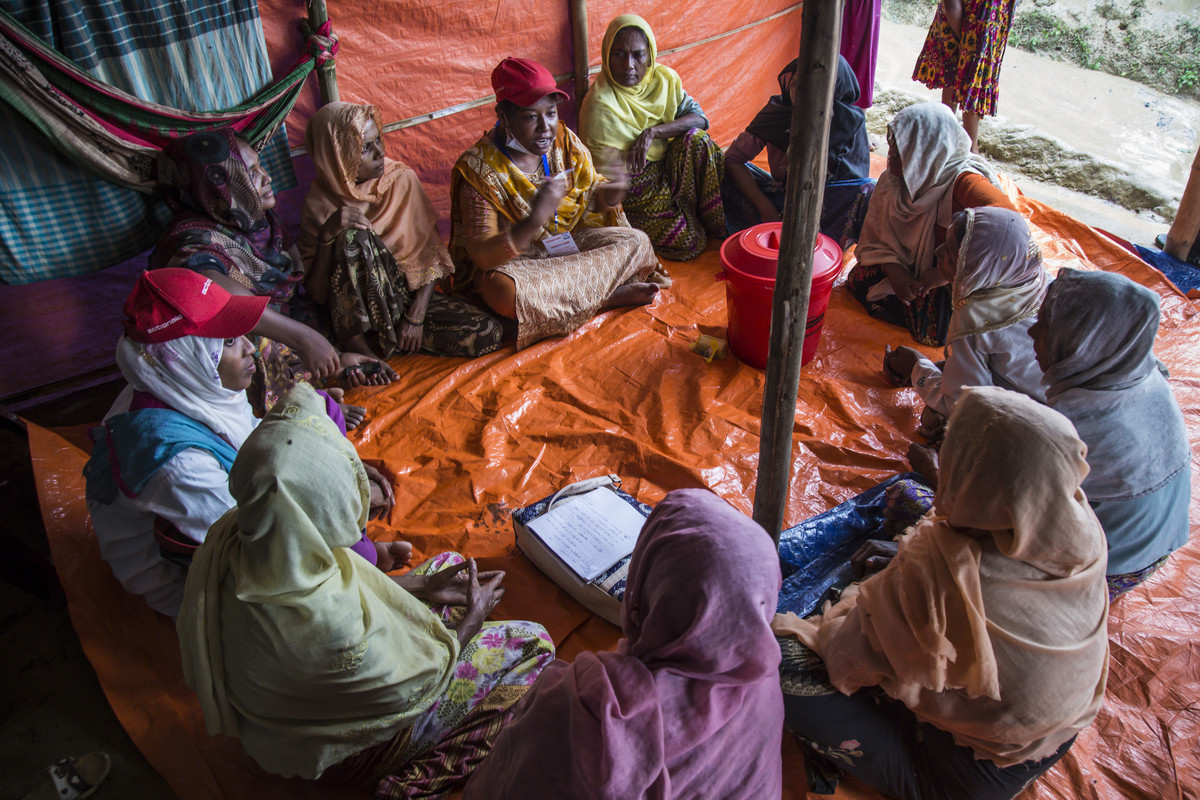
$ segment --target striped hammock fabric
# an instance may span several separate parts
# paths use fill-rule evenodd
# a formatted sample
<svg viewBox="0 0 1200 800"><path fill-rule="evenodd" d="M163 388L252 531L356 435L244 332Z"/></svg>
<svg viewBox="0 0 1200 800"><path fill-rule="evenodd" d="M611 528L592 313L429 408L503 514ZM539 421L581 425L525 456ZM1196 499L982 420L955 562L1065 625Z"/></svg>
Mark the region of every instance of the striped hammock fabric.
<svg viewBox="0 0 1200 800"><path fill-rule="evenodd" d="M156 155L168 141L205 129L226 126L236 129L258 148L278 130L314 66L336 54L336 39L327 39L328 27L309 38L310 52L293 66L282 80L271 84L242 103L223 110L204 112L185 111L145 100L101 82L46 45L8 13L0 9L0 96L38 129L70 159L88 166L110 182L148 193L154 190Z"/></svg>

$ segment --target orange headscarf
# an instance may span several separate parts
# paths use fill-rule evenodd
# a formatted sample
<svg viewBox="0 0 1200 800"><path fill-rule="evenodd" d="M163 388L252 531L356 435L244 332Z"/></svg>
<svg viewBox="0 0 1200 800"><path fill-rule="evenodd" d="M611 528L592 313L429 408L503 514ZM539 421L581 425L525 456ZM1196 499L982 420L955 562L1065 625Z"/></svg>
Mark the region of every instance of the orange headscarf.
<svg viewBox="0 0 1200 800"><path fill-rule="evenodd" d="M453 273L453 265L438 233L436 212L414 172L402 163L386 158L383 176L358 183L357 179L363 144L363 131L368 121L373 120L382 132L382 120L375 106L336 102L321 107L309 121L306 132L306 147L313 160L317 174L306 198L302 213L299 246L305 264L310 265L315 254L318 232L329 216L346 205L361 210L404 272L410 289L416 289L436 279Z"/></svg>

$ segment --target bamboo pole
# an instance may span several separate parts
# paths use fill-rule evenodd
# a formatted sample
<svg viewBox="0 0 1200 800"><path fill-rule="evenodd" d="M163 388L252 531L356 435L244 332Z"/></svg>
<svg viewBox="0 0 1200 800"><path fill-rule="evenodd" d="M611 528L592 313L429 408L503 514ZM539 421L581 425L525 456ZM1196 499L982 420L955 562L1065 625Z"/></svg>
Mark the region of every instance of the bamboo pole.
<svg viewBox="0 0 1200 800"><path fill-rule="evenodd" d="M811 285L814 250L823 196L831 105L838 63L843 0L810 0L803 5L799 57L796 75L798 94L803 102L794 103L788 152L789 168L777 274L773 297L771 330L765 383L758 473L753 517L778 543L789 491L792 443L802 353Z"/></svg>
<svg viewBox="0 0 1200 800"><path fill-rule="evenodd" d="M588 90L589 63L588 42L587 0L571 0L570 8L572 25L574 58L574 82L576 109L578 111Z"/></svg>
<svg viewBox="0 0 1200 800"><path fill-rule="evenodd" d="M339 101L340 97L338 90L335 61L331 59L316 67L319 90L323 104ZM328 21L328 16L326 0L308 0L307 8L310 25L315 32Z"/></svg>
<svg viewBox="0 0 1200 800"><path fill-rule="evenodd" d="M1181 261L1186 261L1200 230L1200 149L1198 149L1192 164L1191 171L1175 219L1168 232L1166 243L1165 252Z"/></svg>

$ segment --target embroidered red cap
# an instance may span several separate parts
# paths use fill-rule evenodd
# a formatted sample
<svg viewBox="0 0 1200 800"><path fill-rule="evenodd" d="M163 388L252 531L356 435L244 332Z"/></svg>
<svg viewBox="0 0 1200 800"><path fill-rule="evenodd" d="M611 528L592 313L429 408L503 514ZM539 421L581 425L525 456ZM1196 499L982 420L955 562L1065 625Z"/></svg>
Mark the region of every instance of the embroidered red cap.
<svg viewBox="0 0 1200 800"><path fill-rule="evenodd" d="M567 100L569 96L558 88L552 75L546 67L533 60L518 58L506 58L492 71L491 82L498 101L508 100L519 106L528 107L550 94L555 94L559 102Z"/></svg>
<svg viewBox="0 0 1200 800"><path fill-rule="evenodd" d="M191 335L212 338L230 338L247 334L258 324L269 301L267 297L233 295L210 279L191 270L180 268L164 268L146 271L142 274L123 307L125 334L134 340L145 343L159 343Z"/></svg>

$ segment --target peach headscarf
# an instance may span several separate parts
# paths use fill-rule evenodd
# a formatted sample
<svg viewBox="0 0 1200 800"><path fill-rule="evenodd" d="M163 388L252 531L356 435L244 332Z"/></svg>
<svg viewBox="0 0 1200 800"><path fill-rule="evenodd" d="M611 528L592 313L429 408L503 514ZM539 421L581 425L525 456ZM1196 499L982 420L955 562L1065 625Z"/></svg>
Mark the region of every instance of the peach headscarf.
<svg viewBox="0 0 1200 800"><path fill-rule="evenodd" d="M368 121L373 120L381 132L383 128L379 112L374 106L335 102L321 107L309 121L306 132L306 147L314 162L316 175L305 201L302 213L299 247L305 264L310 266L315 255L318 231L329 216L344 206L356 207L362 211L405 275L410 289L417 289L433 280L453 273L452 261L437 230L437 215L416 174L403 163L386 158L383 177L357 183L363 143L363 131Z"/></svg>
<svg viewBox="0 0 1200 800"><path fill-rule="evenodd" d="M1067 418L1023 395L993 387L966 388L951 417L941 459L941 482L933 510L900 540L899 552L887 568L850 590L824 616L801 620L791 614L775 618L775 631L794 635L822 656L834 687L846 694L875 684L906 705L921 719L953 734L956 741L1002 767L1047 757L1092 721L1101 704L1107 673L1106 545L1103 532L1079 486L1087 473L1086 450Z"/></svg>

